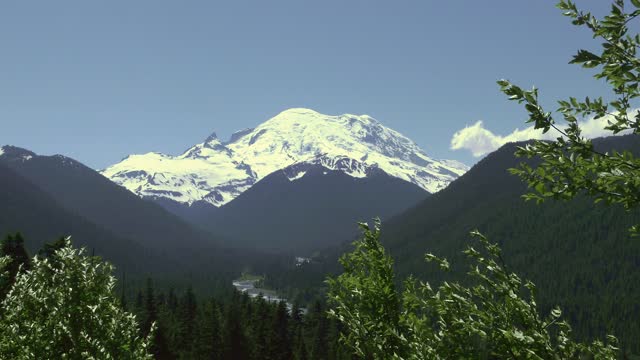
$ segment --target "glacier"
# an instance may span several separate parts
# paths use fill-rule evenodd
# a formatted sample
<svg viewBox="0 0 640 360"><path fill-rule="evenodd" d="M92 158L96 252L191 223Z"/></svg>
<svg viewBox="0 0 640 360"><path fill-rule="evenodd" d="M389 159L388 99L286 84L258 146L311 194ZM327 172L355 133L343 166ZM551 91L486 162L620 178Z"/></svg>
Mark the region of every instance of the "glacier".
<svg viewBox="0 0 640 360"><path fill-rule="evenodd" d="M294 181L304 176L306 166L311 164L320 165L330 170L338 170L354 177L365 177L374 169L379 169L390 175L415 184L431 193L437 192L468 170L467 166L454 160L440 160L431 158L414 142L398 132L387 127L371 116L347 114L333 116L322 114L311 109L293 108L284 111L254 128L243 129L233 134L230 140L223 142L213 133L204 142L194 145L183 153L175 156L154 152L128 156L121 161L101 171L103 175L141 197L150 198L165 198L188 205L198 201L204 201L218 207L229 202L266 176L277 171L285 171L290 181Z"/></svg>

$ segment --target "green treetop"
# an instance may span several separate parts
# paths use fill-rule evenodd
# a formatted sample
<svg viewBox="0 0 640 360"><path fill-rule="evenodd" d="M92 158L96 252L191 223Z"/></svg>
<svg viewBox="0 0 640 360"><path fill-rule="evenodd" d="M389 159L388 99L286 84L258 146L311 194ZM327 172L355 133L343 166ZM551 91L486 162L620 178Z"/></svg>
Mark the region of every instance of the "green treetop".
<svg viewBox="0 0 640 360"><path fill-rule="evenodd" d="M97 258L86 256L84 249L74 249L68 238L64 246L55 251L55 261L36 256L32 261L30 270L19 272L11 289L0 305L3 311L0 320L0 358L5 359L150 359L148 352L150 339L138 336L138 326L134 316L122 310L113 292L116 279L111 274L113 267Z"/></svg>

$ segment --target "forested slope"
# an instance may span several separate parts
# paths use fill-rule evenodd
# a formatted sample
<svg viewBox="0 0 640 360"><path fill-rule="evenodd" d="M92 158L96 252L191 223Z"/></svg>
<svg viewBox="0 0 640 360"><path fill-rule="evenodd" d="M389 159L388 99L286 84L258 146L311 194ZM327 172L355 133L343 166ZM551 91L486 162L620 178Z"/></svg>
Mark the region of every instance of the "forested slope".
<svg viewBox="0 0 640 360"><path fill-rule="evenodd" d="M403 276L411 273L429 281L436 282L443 279L440 271L424 263L424 253L429 252L448 258L453 265L452 279L468 270L462 251L470 241L469 231L477 229L501 246L508 266L536 283L539 290L538 301L544 311L559 304L578 335L590 337L612 332L637 350L640 346L640 288L635 285L640 283L640 240L630 237L628 230L631 225L640 222L640 214L636 211L629 214L619 207L592 204L593 200L580 197L568 202L548 201L539 205L525 201L520 197L528 190L519 178L508 173L506 169L514 167L523 160L512 156L517 144L508 144L482 160L467 173L444 190L427 199L414 208L383 225L383 242L394 257L399 274ZM638 136L629 136L595 139L594 144L602 151L627 149L639 153Z"/></svg>

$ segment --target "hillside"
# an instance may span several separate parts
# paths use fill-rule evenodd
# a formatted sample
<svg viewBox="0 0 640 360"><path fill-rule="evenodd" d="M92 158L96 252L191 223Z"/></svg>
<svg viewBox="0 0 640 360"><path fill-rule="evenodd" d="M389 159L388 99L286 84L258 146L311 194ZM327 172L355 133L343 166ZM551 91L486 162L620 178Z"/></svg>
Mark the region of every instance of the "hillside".
<svg viewBox="0 0 640 360"><path fill-rule="evenodd" d="M328 170L322 166L305 164L304 166L289 167L281 171L277 171L267 176L237 198L208 216L201 216L201 225L230 239L235 239L235 245L308 256L313 251L338 244L346 237L356 234L355 223L376 216L386 218L396 214L414 205L428 196L427 192L415 185L400 179L390 176L378 169L370 170L366 177L356 178L337 170ZM305 176L294 180L290 180L299 172L304 172Z"/></svg>
<svg viewBox="0 0 640 360"><path fill-rule="evenodd" d="M483 159L466 174L443 191L427 199L414 208L386 223L383 232L383 241L394 257L399 274L404 275L411 273L432 281L443 278L437 270L423 262L423 254L429 252L447 257L456 268L454 272L460 274L467 269L461 252L469 242L468 232L475 228L502 246L508 266L537 284L539 291L539 303L546 312L554 305L560 305L577 333L589 337L612 331L626 343L639 349L640 322L626 320L640 318L640 309L637 301L640 297L640 289L630 284L640 284L640 242L630 237L627 231L632 224L640 222L640 213L626 213L620 208L594 205L591 199L579 198L569 202L549 201L540 205L524 201L520 196L527 191L526 185L517 177L507 173L507 169L516 166L521 160L512 156L517 144L508 144ZM638 138L631 135L594 140L594 145L601 151L630 149L636 154L640 153Z"/></svg>
<svg viewBox="0 0 640 360"><path fill-rule="evenodd" d="M50 196L35 185L0 162L0 201L3 205L0 209L0 236L10 233L20 232L24 235L27 249L31 254L35 254L46 242L55 241L58 237L72 235L72 241L77 246L86 246L88 250L112 261L121 270L128 271L139 271L143 268L151 265L154 261L147 261L154 257L149 251L142 262L140 257L145 251L137 244L130 239L123 238L63 208Z"/></svg>
<svg viewBox="0 0 640 360"><path fill-rule="evenodd" d="M61 206L82 216L88 220L122 236L130 238L146 247L166 250L209 247L213 248L216 244L214 235L195 229L184 221L173 215L152 202L143 200L105 178L95 171L75 160L60 155L48 156L40 156L27 150L10 146L4 146L0 161L53 197Z"/></svg>
<svg viewBox="0 0 640 360"><path fill-rule="evenodd" d="M39 248L43 242L52 240L61 235L71 235L79 245L86 245L116 264L134 264L139 274L163 274L166 279L177 279L182 282L190 281L201 286L210 278L232 276L247 268L262 269L279 260L249 249L237 250L223 244L217 236L195 227L152 202L141 198L108 180L97 172L74 160L61 155L41 156L25 149L11 146L4 146L0 155L0 166L10 175L2 179L13 187L2 187L8 204L19 203L22 197L26 203L15 210L11 207L2 207L6 214L3 218L4 227L0 227L0 236L9 231L24 231L31 251ZM43 209L38 213L28 209Z"/></svg>
<svg viewBox="0 0 640 360"><path fill-rule="evenodd" d="M539 290L537 298L541 309L547 313L555 304L560 306L577 334L582 337L596 337L610 331L621 338L624 344L638 352L640 348L640 322L632 319L640 319L640 288L634 285L640 283L640 242L628 234L629 225L640 222L639 212L628 213L619 208L596 205L589 199L579 198L569 202L549 201L539 205L521 199L528 188L519 178L508 173L507 169L518 165L522 160L512 156L517 144L507 144L484 158L447 188L427 198L412 208L382 224L382 241L394 258L399 280L411 274L433 283L457 279L468 270L466 258L461 253L470 242L469 232L477 228L492 241L500 244L509 268L534 282ZM336 260L338 255L349 250L347 245L323 253L316 262L283 274L275 274L271 281L278 286L292 284L292 293L313 293L312 287L322 287L322 280L326 274L339 271ZM596 147L602 151L629 149L640 155L638 136L628 135L593 140ZM426 263L423 256L427 252L446 257L452 265L452 272L446 276L435 266Z"/></svg>

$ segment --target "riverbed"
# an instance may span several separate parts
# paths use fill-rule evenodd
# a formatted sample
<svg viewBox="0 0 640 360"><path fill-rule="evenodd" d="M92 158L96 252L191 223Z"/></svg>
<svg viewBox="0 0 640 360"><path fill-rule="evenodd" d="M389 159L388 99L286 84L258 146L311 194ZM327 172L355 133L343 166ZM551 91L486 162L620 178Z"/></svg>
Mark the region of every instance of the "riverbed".
<svg viewBox="0 0 640 360"><path fill-rule="evenodd" d="M232 283L235 288L240 292L247 293L250 297L254 298L260 296L264 299L270 302L276 302L285 301L288 310L291 311L293 305L285 299L278 296L276 292L268 289L256 288L255 284L258 280L251 279L253 280L234 280ZM306 309L302 308L300 309L304 314L306 311Z"/></svg>

